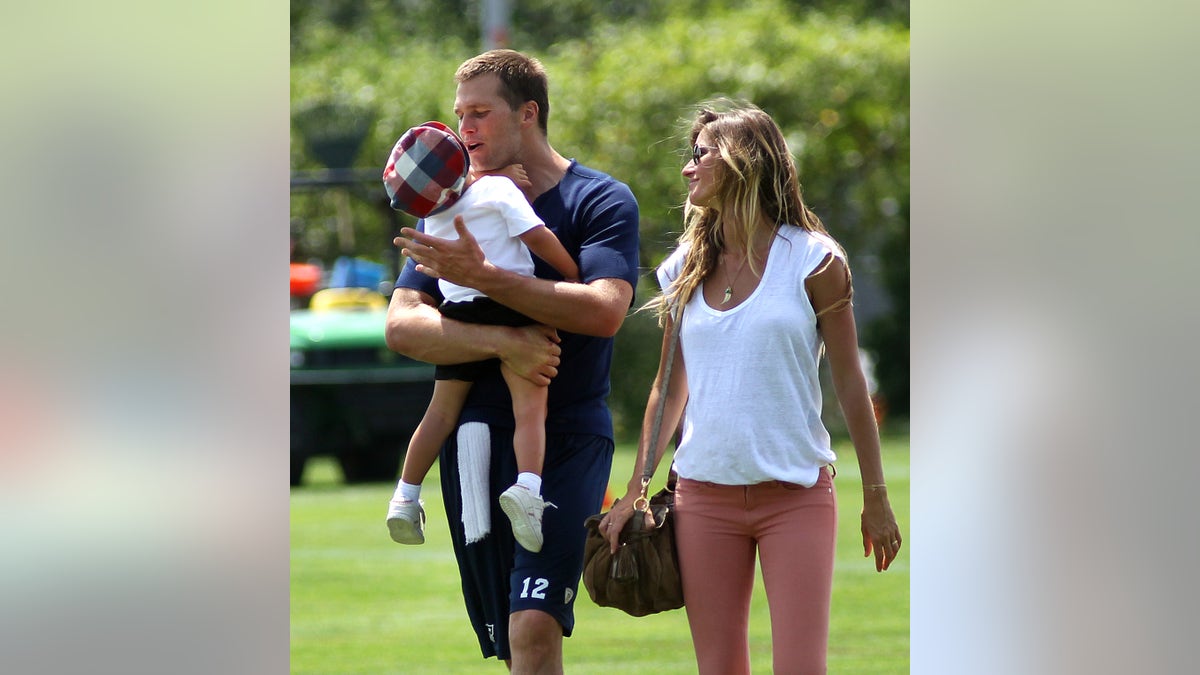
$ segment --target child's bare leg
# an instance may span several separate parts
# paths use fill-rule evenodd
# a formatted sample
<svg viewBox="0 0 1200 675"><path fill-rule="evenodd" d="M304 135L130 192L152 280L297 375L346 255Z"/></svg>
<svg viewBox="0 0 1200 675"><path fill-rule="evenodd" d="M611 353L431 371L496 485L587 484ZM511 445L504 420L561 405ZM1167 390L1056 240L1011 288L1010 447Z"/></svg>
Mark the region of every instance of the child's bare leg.
<svg viewBox="0 0 1200 675"><path fill-rule="evenodd" d="M548 388L531 382L502 366L502 373L511 394L515 421L514 450L516 456L518 471L522 473L531 473L541 476L545 457L545 424L547 413Z"/></svg>
<svg viewBox="0 0 1200 675"><path fill-rule="evenodd" d="M411 437L404 461L401 476L403 482L414 485L420 485L440 453L440 449L455 427L472 384L459 380L436 380L430 403L421 421Z"/></svg>
<svg viewBox="0 0 1200 675"><path fill-rule="evenodd" d="M511 522L515 541L529 551L541 551L543 543L542 519L545 503L541 496L541 476L545 454L545 425L548 387L533 384L503 366L502 373L511 393L516 427L513 442L519 473L516 484L504 491L499 498L500 506Z"/></svg>
<svg viewBox="0 0 1200 675"><path fill-rule="evenodd" d="M411 438L404 461L401 478L389 504L387 523L391 539L402 544L424 544L424 524L425 516L419 496L422 482L436 459L443 444L455 426L472 383L459 380L436 380L430 403L420 423Z"/></svg>

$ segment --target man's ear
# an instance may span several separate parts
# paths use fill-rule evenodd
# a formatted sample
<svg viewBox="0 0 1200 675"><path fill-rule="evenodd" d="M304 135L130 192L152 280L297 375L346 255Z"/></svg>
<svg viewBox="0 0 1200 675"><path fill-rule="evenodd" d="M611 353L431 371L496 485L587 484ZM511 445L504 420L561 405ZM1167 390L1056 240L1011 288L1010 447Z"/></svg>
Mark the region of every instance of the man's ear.
<svg viewBox="0 0 1200 675"><path fill-rule="evenodd" d="M532 124L536 125L538 122L538 117L539 109L538 104L534 101L530 100L523 103L520 111L521 115L521 121L522 125L528 124Z"/></svg>

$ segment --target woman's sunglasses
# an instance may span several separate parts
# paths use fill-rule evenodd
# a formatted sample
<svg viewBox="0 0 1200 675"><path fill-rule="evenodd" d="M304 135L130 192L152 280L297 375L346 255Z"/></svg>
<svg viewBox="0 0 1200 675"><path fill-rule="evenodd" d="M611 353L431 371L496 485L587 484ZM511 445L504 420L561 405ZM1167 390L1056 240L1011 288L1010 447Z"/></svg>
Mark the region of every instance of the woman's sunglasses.
<svg viewBox="0 0 1200 675"><path fill-rule="evenodd" d="M702 146L697 144L692 146L692 162L698 165L702 157L710 151L717 150L718 148L710 146Z"/></svg>

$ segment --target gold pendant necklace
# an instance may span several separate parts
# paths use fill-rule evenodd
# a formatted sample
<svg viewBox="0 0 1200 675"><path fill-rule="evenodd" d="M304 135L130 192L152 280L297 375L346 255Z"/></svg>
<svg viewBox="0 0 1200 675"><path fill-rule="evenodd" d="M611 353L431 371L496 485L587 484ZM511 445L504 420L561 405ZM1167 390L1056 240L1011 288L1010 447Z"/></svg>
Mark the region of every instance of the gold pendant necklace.
<svg viewBox="0 0 1200 675"><path fill-rule="evenodd" d="M726 276L728 284L725 289L721 305L723 306L729 302L732 296L733 287L739 278L746 264L746 260L743 259L737 272L731 280L726 268Z"/></svg>

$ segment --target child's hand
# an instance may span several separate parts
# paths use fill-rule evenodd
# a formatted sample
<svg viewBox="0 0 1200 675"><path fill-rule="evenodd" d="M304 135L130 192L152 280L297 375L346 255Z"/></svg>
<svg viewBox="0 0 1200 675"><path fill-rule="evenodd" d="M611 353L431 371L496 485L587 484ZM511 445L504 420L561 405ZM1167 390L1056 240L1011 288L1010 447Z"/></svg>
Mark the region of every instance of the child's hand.
<svg viewBox="0 0 1200 675"><path fill-rule="evenodd" d="M528 191L532 189L532 183L528 178L522 164L514 163L499 169L482 172L475 172L473 168L472 171L477 179L481 175L490 175L503 176L509 178L526 196L528 200L529 195Z"/></svg>

